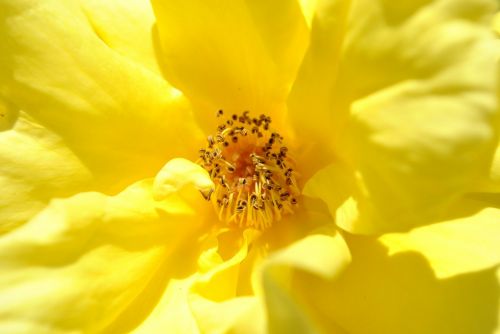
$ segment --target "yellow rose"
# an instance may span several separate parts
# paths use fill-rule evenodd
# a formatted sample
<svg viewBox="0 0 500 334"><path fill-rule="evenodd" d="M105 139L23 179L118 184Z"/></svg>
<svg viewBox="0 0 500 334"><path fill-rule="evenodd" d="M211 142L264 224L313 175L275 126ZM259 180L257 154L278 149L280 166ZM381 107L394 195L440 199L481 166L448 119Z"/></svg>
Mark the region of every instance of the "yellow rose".
<svg viewBox="0 0 500 334"><path fill-rule="evenodd" d="M500 164L498 104L498 45L491 27L498 31L495 0L425 0L212 1L190 0L68 1L2 0L0 4L0 187L0 333L433 333L495 333L499 331L500 273ZM248 110L252 116L264 115L262 128L272 119L270 130L241 129L235 140L227 143L219 127ZM272 130L279 133L280 148L288 148L281 158L254 156L256 144L271 139ZM213 172L220 153L234 153L220 173ZM231 175L230 166L241 157L248 168ZM266 194L260 201L252 200L253 193ZM218 158L203 159L207 149ZM269 178L255 172L271 170Z"/></svg>

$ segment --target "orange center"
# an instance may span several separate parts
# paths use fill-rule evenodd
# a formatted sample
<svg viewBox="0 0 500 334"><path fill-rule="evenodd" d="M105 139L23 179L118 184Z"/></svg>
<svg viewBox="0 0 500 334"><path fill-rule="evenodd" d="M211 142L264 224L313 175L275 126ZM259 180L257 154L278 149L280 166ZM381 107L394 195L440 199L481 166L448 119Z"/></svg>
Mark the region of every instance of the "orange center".
<svg viewBox="0 0 500 334"><path fill-rule="evenodd" d="M240 115L233 115L218 126L216 135L207 137L208 146L200 150L200 158L198 162L208 171L215 185L215 190L207 199L212 201L217 212L220 220L232 225L251 227L262 229L269 228L274 220L280 220L283 214L292 213L300 192L297 186L296 178L297 174L294 170L293 162L288 153L288 148L283 145L283 137L277 133L270 130L271 119L263 114L258 118L250 118L247 111ZM223 116L223 111L219 110L218 117Z"/></svg>

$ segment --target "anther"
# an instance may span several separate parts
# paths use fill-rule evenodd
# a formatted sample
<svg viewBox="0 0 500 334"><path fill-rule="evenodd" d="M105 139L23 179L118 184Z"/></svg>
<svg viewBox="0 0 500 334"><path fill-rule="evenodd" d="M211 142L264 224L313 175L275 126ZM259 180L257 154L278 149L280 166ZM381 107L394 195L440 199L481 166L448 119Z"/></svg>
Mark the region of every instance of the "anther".
<svg viewBox="0 0 500 334"><path fill-rule="evenodd" d="M272 225L273 221L281 219L283 215L294 212L292 206L298 203L299 190L295 178L298 174L293 172L293 160L287 156L288 149L284 146L275 151L272 146L284 139L278 132L272 132L270 125L272 119L264 114L251 118L249 111L245 111L241 114L231 114L218 125L216 134L207 137L208 146L199 150L199 164L208 171L215 185L215 191L202 193L202 196L213 203L221 220L239 227L247 226L258 229L265 229ZM224 118L224 113L221 108L215 115ZM232 123L239 122L236 126Z"/></svg>

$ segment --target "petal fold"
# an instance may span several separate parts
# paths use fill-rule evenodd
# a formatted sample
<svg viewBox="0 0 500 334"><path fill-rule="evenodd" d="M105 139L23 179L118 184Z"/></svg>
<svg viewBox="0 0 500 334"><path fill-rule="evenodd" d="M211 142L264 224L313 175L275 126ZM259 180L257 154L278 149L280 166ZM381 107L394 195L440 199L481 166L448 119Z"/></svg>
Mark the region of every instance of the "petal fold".
<svg viewBox="0 0 500 334"><path fill-rule="evenodd" d="M5 115L12 123L11 127L0 133L0 187L2 191L0 198L0 234L7 232L26 222L47 205L53 197L66 197L90 187L94 183L92 174L76 155L67 146L62 138L40 124L30 117L23 111L9 109Z"/></svg>
<svg viewBox="0 0 500 334"><path fill-rule="evenodd" d="M432 268L423 255L415 251L407 251L391 255L387 254L387 249L373 237L359 236L345 236L352 254L352 263L334 281L327 281L311 277L305 277L296 288L297 292L314 311L322 322L334 322L347 333L397 334L402 333L450 333L494 333L498 325L500 290L496 267L473 272L468 272L444 279L436 277Z"/></svg>
<svg viewBox="0 0 500 334"><path fill-rule="evenodd" d="M387 247L389 256L395 255L407 252L415 252L425 257L438 279L448 278L456 275L485 270L500 265L500 246L498 239L500 232L500 208L482 208L470 216L451 220L417 228L406 233L386 234L380 237L380 242ZM473 206L465 201L461 201L462 210L467 206Z"/></svg>
<svg viewBox="0 0 500 334"><path fill-rule="evenodd" d="M155 17L150 2L146 0L116 1L80 0L83 11L87 17L92 27L103 42L112 49L137 63L158 74L161 74L154 48L152 34Z"/></svg>
<svg viewBox="0 0 500 334"><path fill-rule="evenodd" d="M189 259L191 253L197 249L198 232L205 223L196 206L174 193L162 201L154 201L151 181L146 180L135 184L113 197L94 192L82 193L66 199L53 200L48 207L23 226L0 238L0 297L2 301L0 308L0 331L11 333L55 333L100 332L113 327L119 316L133 306L137 307L134 313L128 313L126 325L136 326L149 315L166 282L180 275L187 264L178 263L175 259ZM143 294L150 296L147 302L142 298Z"/></svg>
<svg viewBox="0 0 500 334"><path fill-rule="evenodd" d="M300 136L310 138L310 142L330 156L330 162L340 161L350 172L354 187L351 196L356 203L358 213L353 220L344 224L352 233L375 233L403 230L437 221L447 206L462 195L477 188L488 173L498 141L498 44L489 27L497 4L489 0L473 1L410 1L400 4L396 1L327 1L317 7L311 30L311 44L289 100L290 116ZM311 155L310 161L319 160Z"/></svg>
<svg viewBox="0 0 500 334"><path fill-rule="evenodd" d="M332 280L343 272L351 261L350 252L340 233L331 232L323 234L312 234L275 253L271 254L269 258L264 261L261 271L261 285L263 297L266 306L268 331L275 333L320 333L324 328L325 324L318 323L314 312L295 292L295 287L301 280L301 273L305 273L328 280ZM331 333L334 328L331 326L327 326ZM316 287L310 287L313 291Z"/></svg>
<svg viewBox="0 0 500 334"><path fill-rule="evenodd" d="M192 117L189 105L183 96L169 85L161 76L137 61L119 46L129 43L126 37L122 43L115 38L117 33L110 25L116 19L109 16L115 5L118 12L129 14L134 5L114 2L99 5L93 2L59 1L8 0L0 2L0 44L4 46L0 59L0 95L18 110L23 110L45 127L56 133L91 171L102 186L99 190L116 191L139 179L153 176L166 160L179 156L189 157L202 139L201 134ZM127 24L127 31L137 30L130 34L129 39L138 42L132 35L142 36L145 28L143 24ZM102 38L112 40L120 51L108 46Z"/></svg>
<svg viewBox="0 0 500 334"><path fill-rule="evenodd" d="M188 185L194 185L204 196L209 197L211 193L214 189L214 185L208 173L204 168L185 159L177 158L169 161L160 171L154 179L153 190L153 195L156 200L162 200L179 190Z"/></svg>
<svg viewBox="0 0 500 334"><path fill-rule="evenodd" d="M166 76L168 80L187 95L193 101L203 107L197 115L208 125L214 125L213 116L217 110L222 109L230 113L239 113L245 110L249 110L258 114L264 112L272 115L274 120L282 116L274 112L283 104L305 50L307 39L307 27L297 2L288 0L266 1L227 0L211 3L199 0L180 1L176 0L153 0L152 4L157 18L158 37Z"/></svg>

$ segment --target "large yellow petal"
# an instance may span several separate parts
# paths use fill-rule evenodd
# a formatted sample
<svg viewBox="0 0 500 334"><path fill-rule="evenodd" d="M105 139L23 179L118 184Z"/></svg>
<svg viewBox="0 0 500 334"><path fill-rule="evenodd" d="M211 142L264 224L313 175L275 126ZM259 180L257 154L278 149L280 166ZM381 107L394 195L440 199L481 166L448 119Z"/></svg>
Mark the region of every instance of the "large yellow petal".
<svg viewBox="0 0 500 334"><path fill-rule="evenodd" d="M387 251L376 239L368 237L350 237L346 239L352 254L352 264L335 280L330 282L306 275L299 280L300 286L296 286L297 293L301 295L305 304L309 305L324 322L334 321L348 333L355 334L371 333L376 334L425 333L433 334L480 333L492 333L497 326L499 313L500 291L497 275L497 267L470 273L465 273L446 279L437 278L425 257L414 251L403 252L389 256Z"/></svg>
<svg viewBox="0 0 500 334"><path fill-rule="evenodd" d="M153 7L156 15L162 58L167 79L186 94L190 99L203 106L198 114L212 131L213 117L218 109L239 113L246 110L257 113L265 112L278 116L275 112L283 104L303 55L307 40L307 26L297 3L291 0L265 1L228 0L215 2L209 2L198 0L181 1L167 0L154 0Z"/></svg>
<svg viewBox="0 0 500 334"><path fill-rule="evenodd" d="M389 256L409 252L415 252L424 256L438 279L448 278L455 275L488 269L500 265L500 245L498 236L500 235L500 196L496 196L497 208L481 207L481 201L469 199L460 201L456 204L462 210L472 211L472 215L417 228L406 233L394 234L387 234L380 237L380 242L387 247Z"/></svg>
<svg viewBox="0 0 500 334"><path fill-rule="evenodd" d="M8 231L29 220L32 216L45 207L53 197L66 197L92 186L92 175L73 152L65 145L64 140L32 119L25 112L6 109L4 114L6 129L0 133L0 187L2 195L0 197L0 234ZM8 124L11 120L13 124Z"/></svg>
<svg viewBox="0 0 500 334"><path fill-rule="evenodd" d="M170 157L194 155L200 139L198 129L193 123L187 103L178 91L169 86L161 76L134 60L134 56L119 47L120 42L113 38L113 29L107 27L114 21L103 18L111 9L110 3L98 15L90 2L82 6L78 1L47 1L41 2L32 0L12 1L0 2L0 43L2 47L0 58L0 95L10 104L26 112L40 123L58 134L99 180L103 189L111 184L116 190L140 178L153 175ZM116 50L106 44L106 37L110 40ZM132 4L118 5L119 11ZM145 29L143 25L139 25L137 35Z"/></svg>
<svg viewBox="0 0 500 334"><path fill-rule="evenodd" d="M162 293L148 295L152 301L145 302L141 295L154 284L157 292L171 278L182 274L185 269L180 260L189 258L191 253L196 251L198 232L205 222L196 203L188 203L174 191L162 201L153 200L151 181L140 181L113 197L94 192L82 193L67 199L54 200L47 208L25 225L0 238L0 333L51 333L100 332L112 325L119 315L138 301L140 306L135 313L128 313L129 322L142 322L155 306L150 302L156 300ZM189 175L181 175L191 180ZM184 183L192 185L196 181Z"/></svg>
<svg viewBox="0 0 500 334"><path fill-rule="evenodd" d="M311 46L290 99L290 115L301 137L306 138L325 152L329 149L332 160L341 161L350 171L355 188L351 197L358 203L359 215L341 214L336 216L358 217L356 221L341 222L353 232L366 233L407 229L435 220L449 203L471 189L475 189L480 181L488 172L498 138L497 61L499 51L489 25L496 6L494 1L406 1L403 5L395 1L370 1L360 0L349 3L342 1L326 1L319 6L312 27ZM318 161L314 155L309 160Z"/></svg>

